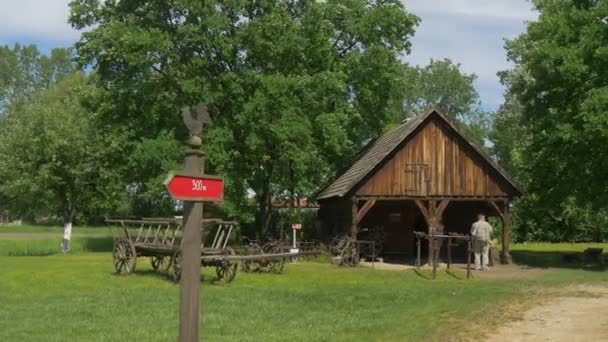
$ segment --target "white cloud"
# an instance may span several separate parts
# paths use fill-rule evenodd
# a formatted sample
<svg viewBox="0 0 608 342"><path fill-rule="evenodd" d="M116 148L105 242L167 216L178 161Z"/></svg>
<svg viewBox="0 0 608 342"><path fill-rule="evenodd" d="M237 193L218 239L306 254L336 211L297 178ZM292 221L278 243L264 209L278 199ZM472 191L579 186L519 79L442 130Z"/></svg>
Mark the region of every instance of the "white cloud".
<svg viewBox="0 0 608 342"><path fill-rule="evenodd" d="M406 7L413 12L422 14L426 12L443 13L453 15L488 18L516 20L518 21L525 20L532 20L536 18L536 14L532 10L532 6L527 0L429 0L402 0Z"/></svg>
<svg viewBox="0 0 608 342"><path fill-rule="evenodd" d="M534 20L537 16L529 2L525 0L402 0L408 10L419 16L422 21L413 39L412 55L406 57L407 61L414 64L425 65L432 58L438 59L449 58L462 64L462 70L468 73L475 73L479 78L476 84L486 107L494 108L498 105L502 95L502 88L495 73L509 67L503 47L503 38L513 38L525 29L524 21ZM68 4L70 0L0 0L0 43L11 44L15 42L34 43L41 45L70 45L79 38L79 33L67 23L69 11Z"/></svg>
<svg viewBox="0 0 608 342"><path fill-rule="evenodd" d="M73 42L79 37L79 33L75 30L67 23L69 11L68 4L70 0L0 0L0 35L6 37L34 37L39 39L68 42Z"/></svg>
<svg viewBox="0 0 608 342"><path fill-rule="evenodd" d="M414 65L426 65L431 58L436 59L450 58L454 62L461 63L463 72L476 74L478 78L476 85L485 108L496 109L501 102L503 89L496 74L496 72L510 68L504 48L504 38L511 39L525 30L525 21L534 20L537 15L526 0L404 0L407 10L419 16L421 20L413 39L412 53L404 59Z"/></svg>

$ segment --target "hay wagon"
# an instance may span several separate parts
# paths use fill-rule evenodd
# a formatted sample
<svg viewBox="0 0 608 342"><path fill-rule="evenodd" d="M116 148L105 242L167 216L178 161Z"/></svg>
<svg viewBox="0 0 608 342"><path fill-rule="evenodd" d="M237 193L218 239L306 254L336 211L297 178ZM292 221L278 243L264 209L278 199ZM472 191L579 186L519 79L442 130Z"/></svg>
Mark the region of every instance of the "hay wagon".
<svg viewBox="0 0 608 342"><path fill-rule="evenodd" d="M169 271L175 280L179 281L181 274L181 250L183 230L181 220L169 219L145 219L141 220L119 219L107 220L107 222L115 225L118 231L114 236L113 263L117 274L129 274L134 272L137 264L137 259L141 257L149 257L154 271ZM208 232L216 231L210 246L205 246L205 240L210 235L203 235L201 250L201 267L215 267L219 282L231 282L236 275L238 267L238 260L226 258L237 254L227 244L233 230L237 226L236 222L213 219L204 219L202 223Z"/></svg>

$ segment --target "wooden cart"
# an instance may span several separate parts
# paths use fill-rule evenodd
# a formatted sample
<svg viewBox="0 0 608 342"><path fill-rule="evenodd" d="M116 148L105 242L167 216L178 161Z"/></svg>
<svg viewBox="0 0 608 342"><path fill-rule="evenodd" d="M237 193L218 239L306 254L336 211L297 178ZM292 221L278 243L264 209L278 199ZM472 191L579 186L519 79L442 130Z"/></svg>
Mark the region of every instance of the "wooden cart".
<svg viewBox="0 0 608 342"><path fill-rule="evenodd" d="M118 228L114 238L113 263L117 274L129 274L135 271L138 257L150 257L152 266L155 271L169 271L175 280L179 281L181 274L181 247L183 230L181 220L169 219L145 219L141 220L119 219L108 219L107 222L115 225ZM203 235L201 250L201 267L215 267L218 280L222 282L231 282L236 275L238 267L237 260L224 258L237 255L227 244L233 230L237 226L236 222L213 219L204 219L202 223L205 227L206 232L215 232L210 247L205 246L205 240L210 235Z"/></svg>

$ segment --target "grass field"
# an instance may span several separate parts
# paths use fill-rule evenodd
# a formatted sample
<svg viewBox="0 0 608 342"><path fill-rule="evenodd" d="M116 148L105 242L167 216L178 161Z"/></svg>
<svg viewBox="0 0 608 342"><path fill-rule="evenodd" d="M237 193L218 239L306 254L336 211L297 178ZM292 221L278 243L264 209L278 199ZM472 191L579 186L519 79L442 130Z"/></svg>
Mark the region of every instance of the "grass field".
<svg viewBox="0 0 608 342"><path fill-rule="evenodd" d="M459 280L440 272L438 281L429 281L411 271L383 271L366 268L347 269L320 262L301 262L288 265L283 275L239 273L233 283L224 286L214 283L213 269L204 269L202 293L203 321L202 336L209 341L369 341L444 340L456 332L455 328L471 319L492 315L496 304L526 298L531 289L554 287L573 283L607 281L608 273L583 267L556 268L532 278L497 280L483 279ZM45 255L40 251L57 251L61 237L59 228L46 228L41 233L31 226L22 231L12 228L0 228L0 318L0 341L171 341L176 339L179 288L165 276L154 273L147 259L139 259L137 274L124 277L113 275L111 254L105 250L112 247L107 229L75 229L75 245L79 244L77 251L68 255ZM514 245L514 257L531 258L530 253L557 253L562 245ZM108 239L109 243L93 244L90 239ZM569 250L583 250L586 246L562 246ZM44 234L60 234L56 238Z"/></svg>

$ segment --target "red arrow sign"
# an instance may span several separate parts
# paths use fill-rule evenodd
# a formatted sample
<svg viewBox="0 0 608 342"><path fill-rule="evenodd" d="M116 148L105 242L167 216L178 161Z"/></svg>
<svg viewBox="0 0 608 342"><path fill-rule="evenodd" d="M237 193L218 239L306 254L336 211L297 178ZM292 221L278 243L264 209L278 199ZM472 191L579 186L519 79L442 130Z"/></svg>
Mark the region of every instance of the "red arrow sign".
<svg viewBox="0 0 608 342"><path fill-rule="evenodd" d="M169 174L164 183L167 189L170 193L173 199L177 200L194 201L221 201L223 197L223 189L224 185L222 177L206 175L200 176L193 176L181 173L169 173Z"/></svg>

